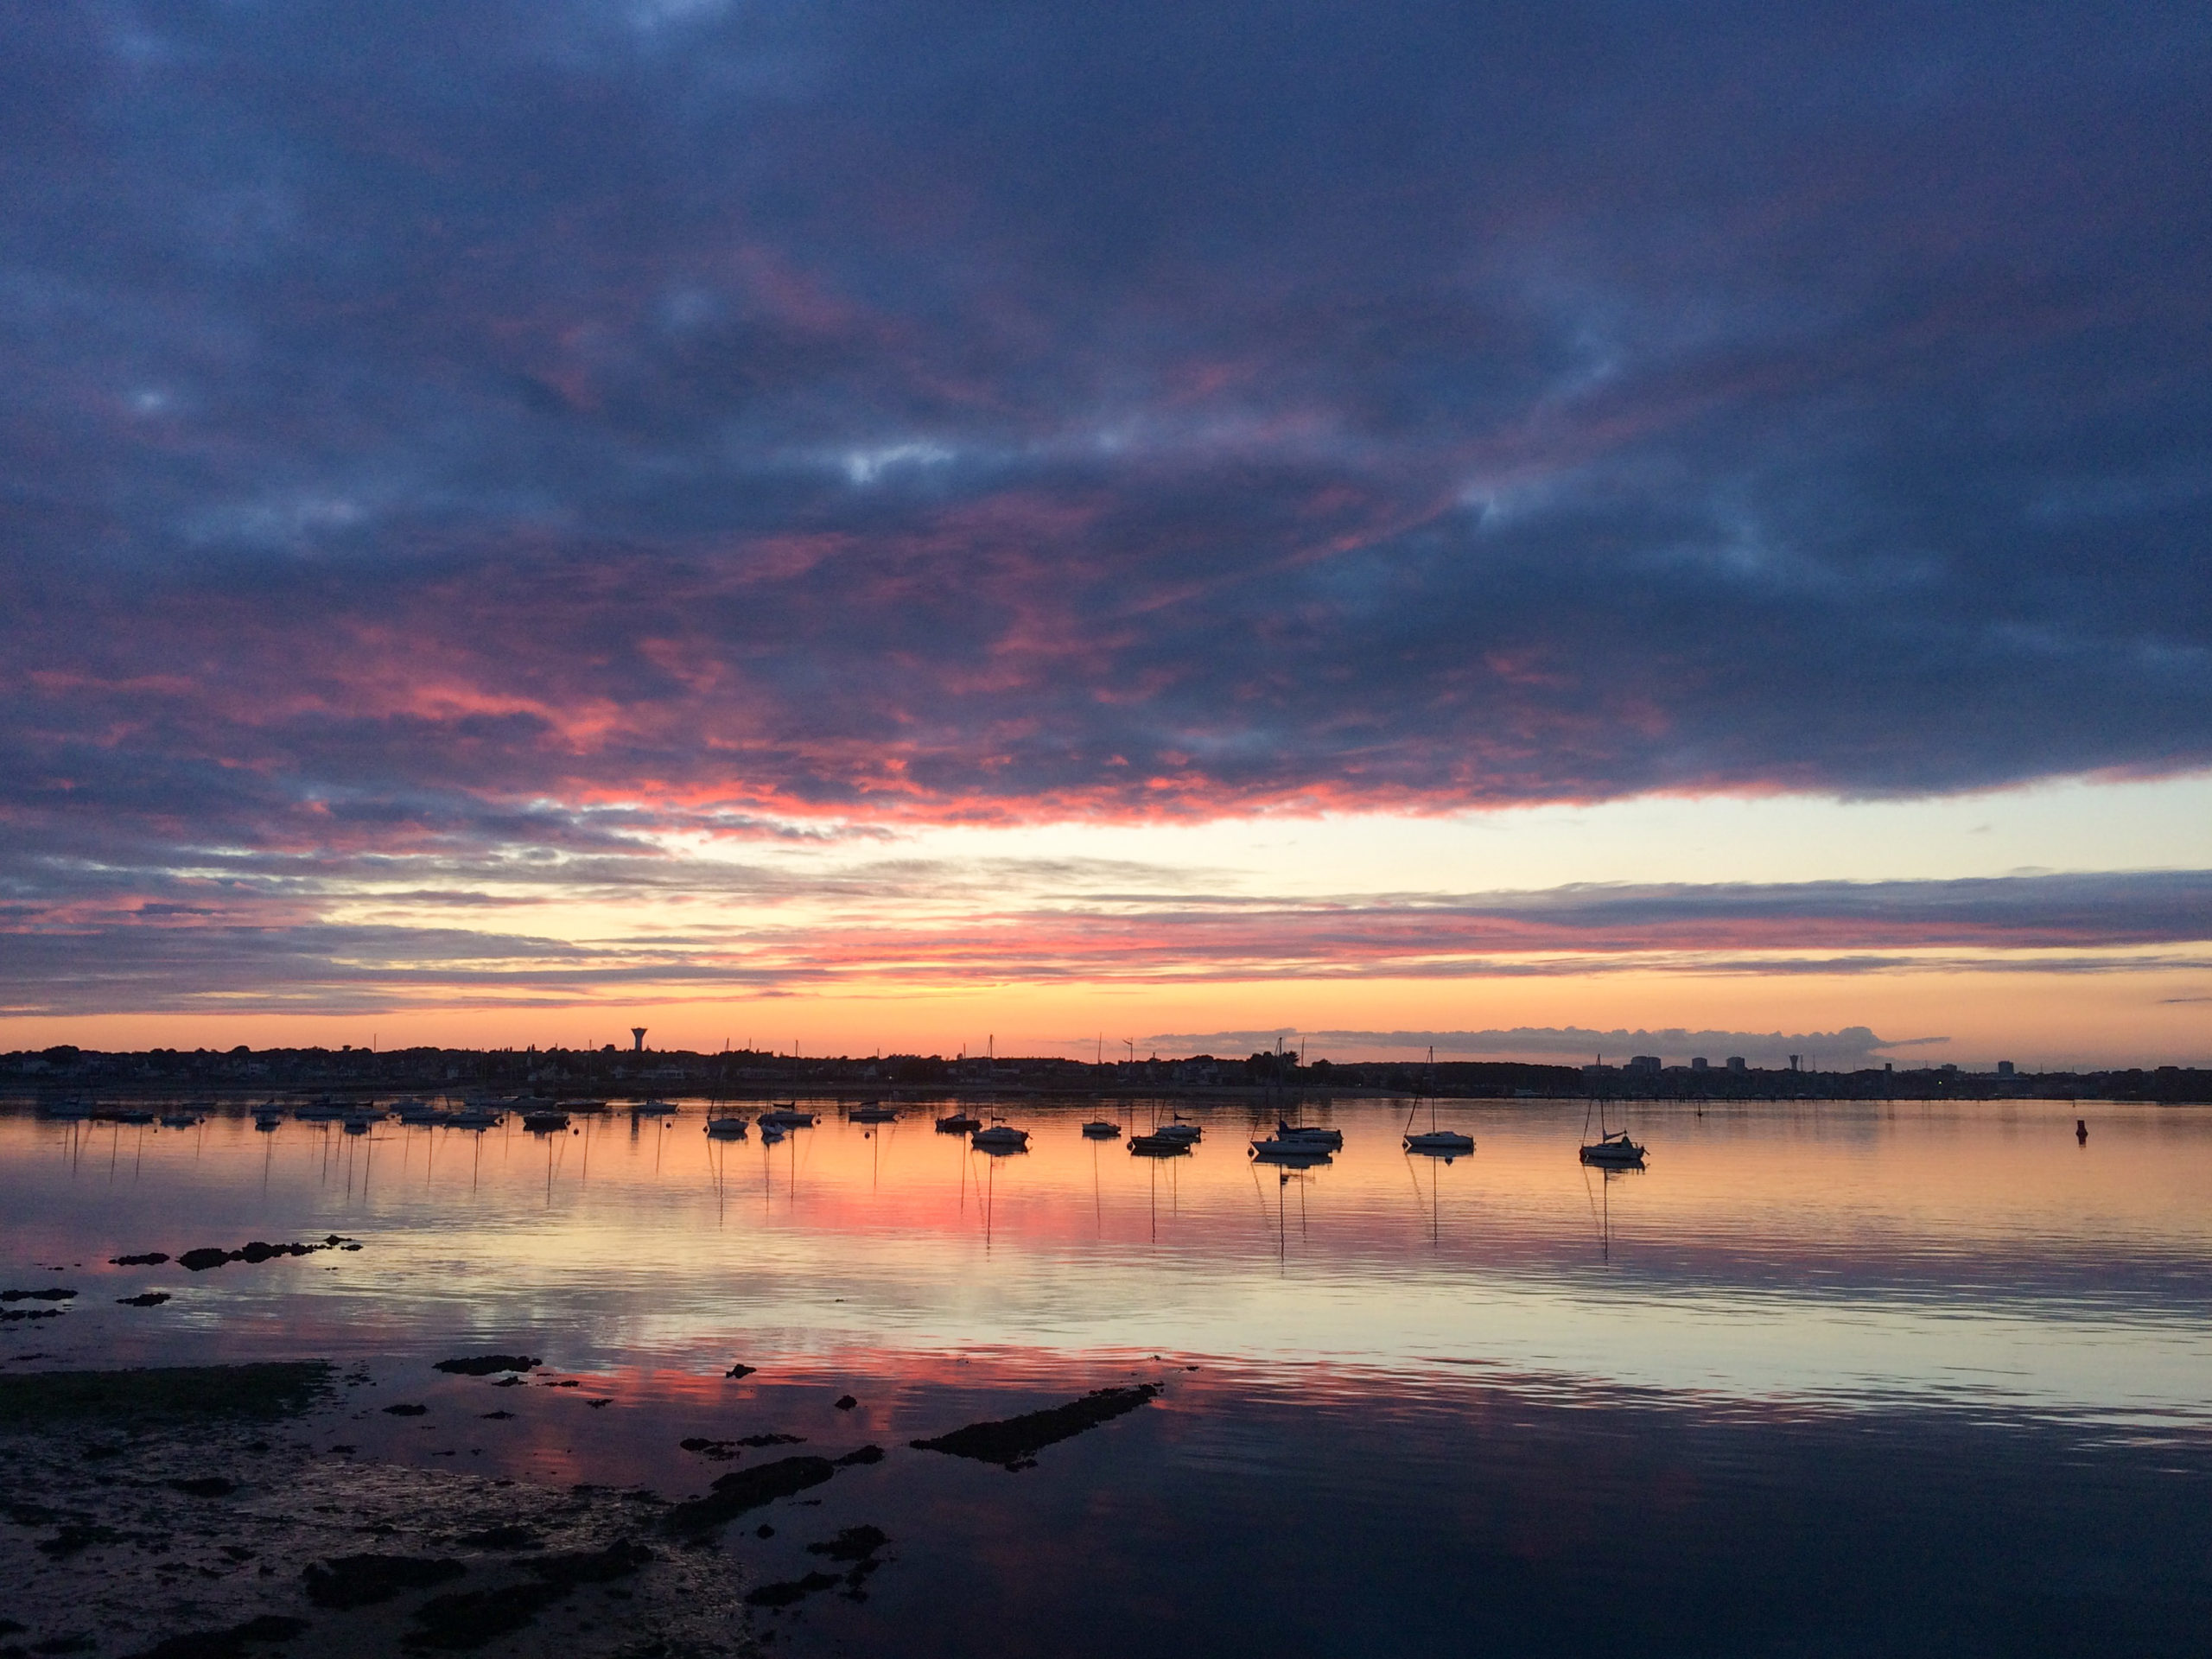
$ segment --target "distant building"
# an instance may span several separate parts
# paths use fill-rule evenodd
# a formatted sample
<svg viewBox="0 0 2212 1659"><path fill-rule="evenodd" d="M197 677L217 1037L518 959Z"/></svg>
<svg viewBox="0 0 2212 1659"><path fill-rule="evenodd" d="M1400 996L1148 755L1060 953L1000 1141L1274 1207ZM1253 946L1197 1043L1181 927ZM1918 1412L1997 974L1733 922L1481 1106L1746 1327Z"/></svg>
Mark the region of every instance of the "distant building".
<svg viewBox="0 0 2212 1659"><path fill-rule="evenodd" d="M1710 1069L1708 1059L1705 1057L1693 1057L1689 1063L1691 1070L1694 1071L1704 1071Z"/></svg>
<svg viewBox="0 0 2212 1659"><path fill-rule="evenodd" d="M1656 1073L1662 1069L1662 1057L1648 1055L1633 1056L1624 1069L1632 1072Z"/></svg>
<svg viewBox="0 0 2212 1659"><path fill-rule="evenodd" d="M1725 1063L1727 1070L1732 1072L1744 1072L1748 1069L1745 1057L1733 1056L1727 1058Z"/></svg>
<svg viewBox="0 0 2212 1659"><path fill-rule="evenodd" d="M1997 1063L1997 1075L2001 1077L2013 1077L2016 1074L2014 1063L2009 1060L2003 1060Z"/></svg>

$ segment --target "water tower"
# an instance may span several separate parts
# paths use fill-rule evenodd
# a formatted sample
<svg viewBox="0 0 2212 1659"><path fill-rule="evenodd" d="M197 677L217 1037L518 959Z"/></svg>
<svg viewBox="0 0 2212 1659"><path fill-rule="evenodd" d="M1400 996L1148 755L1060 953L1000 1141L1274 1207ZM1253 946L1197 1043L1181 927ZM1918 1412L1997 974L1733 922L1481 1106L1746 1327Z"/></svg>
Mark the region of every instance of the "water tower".
<svg viewBox="0 0 2212 1659"><path fill-rule="evenodd" d="M632 1027L633 1040L633 1052L642 1052L644 1049L644 1040L647 1028L644 1027Z"/></svg>

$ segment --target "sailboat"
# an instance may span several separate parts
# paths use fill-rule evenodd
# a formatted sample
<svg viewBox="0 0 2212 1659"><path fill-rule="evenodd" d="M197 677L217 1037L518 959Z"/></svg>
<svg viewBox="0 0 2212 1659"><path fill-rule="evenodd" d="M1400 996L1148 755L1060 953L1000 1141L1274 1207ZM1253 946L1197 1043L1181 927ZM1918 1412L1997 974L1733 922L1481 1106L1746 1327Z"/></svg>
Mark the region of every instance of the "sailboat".
<svg viewBox="0 0 2212 1659"><path fill-rule="evenodd" d="M1626 1128L1609 1133L1605 1128L1603 1103L1598 1101L1599 1138L1595 1141L1586 1141L1580 1148L1580 1160L1585 1165L1609 1168L1644 1168L1646 1147L1631 1141ZM1589 1131L1589 1113L1586 1109L1585 1136Z"/></svg>
<svg viewBox="0 0 2212 1659"><path fill-rule="evenodd" d="M1444 1130L1437 1127L1435 1096L1431 1094L1432 1128L1426 1132L1414 1132L1412 1128L1413 1119L1418 1109L1418 1100L1409 1113L1407 1128L1403 1135L1403 1146L1407 1152L1447 1158L1471 1153L1475 1148L1473 1138L1458 1131Z"/></svg>
<svg viewBox="0 0 2212 1659"><path fill-rule="evenodd" d="M896 1109L887 1105L878 1099L863 1100L848 1113L848 1119L851 1122L871 1124L893 1122L899 1121L899 1114Z"/></svg>

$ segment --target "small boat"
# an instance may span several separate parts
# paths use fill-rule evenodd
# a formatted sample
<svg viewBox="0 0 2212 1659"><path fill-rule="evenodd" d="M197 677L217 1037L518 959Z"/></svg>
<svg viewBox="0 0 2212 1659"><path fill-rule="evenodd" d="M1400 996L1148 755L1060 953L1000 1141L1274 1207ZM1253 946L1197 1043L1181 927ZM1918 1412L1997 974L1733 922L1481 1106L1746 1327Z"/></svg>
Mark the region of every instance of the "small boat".
<svg viewBox="0 0 2212 1659"><path fill-rule="evenodd" d="M1166 1125L1158 1127L1152 1133L1154 1136L1175 1141L1187 1145L1198 1143L1202 1138L1203 1132L1201 1127L1192 1123L1177 1116Z"/></svg>
<svg viewBox="0 0 2212 1659"><path fill-rule="evenodd" d="M1443 1130L1437 1126L1435 1097L1431 1095L1432 1126L1430 1131L1415 1133L1412 1128L1413 1112L1409 1112L1403 1143L1406 1152L1434 1156L1451 1157L1471 1153L1475 1149L1472 1138L1459 1132ZM1413 1111L1417 1111L1417 1101Z"/></svg>
<svg viewBox="0 0 2212 1659"><path fill-rule="evenodd" d="M194 1127L203 1120L200 1116L191 1113L168 1113L161 1115L160 1122L162 1127L177 1128Z"/></svg>
<svg viewBox="0 0 2212 1659"><path fill-rule="evenodd" d="M443 1116L440 1109L428 1102L418 1099L407 1099L396 1103L393 1112L403 1124L417 1125L436 1123Z"/></svg>
<svg viewBox="0 0 2212 1659"><path fill-rule="evenodd" d="M1471 1137L1458 1132L1439 1130L1405 1135L1404 1148L1407 1152L1449 1158L1472 1153L1476 1147Z"/></svg>
<svg viewBox="0 0 2212 1659"><path fill-rule="evenodd" d="M1279 1120L1274 1139L1283 1141L1313 1142L1330 1151L1341 1151L1344 1138L1341 1130L1332 1127L1313 1125L1303 1126L1292 1125Z"/></svg>
<svg viewBox="0 0 2212 1659"><path fill-rule="evenodd" d="M1580 1159L1584 1165L1620 1168L1643 1168L1645 1164L1646 1148L1630 1141L1627 1128L1609 1134L1603 1134L1598 1141L1583 1145L1580 1149Z"/></svg>
<svg viewBox="0 0 2212 1659"><path fill-rule="evenodd" d="M977 1149L995 1153L1026 1152L1030 1137L1028 1132L998 1122L971 1132L971 1145Z"/></svg>
<svg viewBox="0 0 2212 1659"><path fill-rule="evenodd" d="M1300 1140L1285 1141L1272 1137L1250 1143L1250 1155L1255 1161L1301 1168L1327 1166L1332 1163L1332 1154L1326 1147L1317 1142Z"/></svg>
<svg viewBox="0 0 2212 1659"><path fill-rule="evenodd" d="M43 1103L38 1107L36 1115L41 1118L51 1121L82 1122L92 1116L92 1108L86 1103L79 1100Z"/></svg>
<svg viewBox="0 0 2212 1659"><path fill-rule="evenodd" d="M982 1128L982 1120L963 1110L957 1110L952 1114L935 1120L935 1128L939 1133L954 1134L968 1134Z"/></svg>
<svg viewBox="0 0 2212 1659"><path fill-rule="evenodd" d="M1100 1140L1119 1138L1122 1133L1122 1125L1103 1120L1095 1120L1085 1122L1081 1128L1084 1137Z"/></svg>
<svg viewBox="0 0 2212 1659"><path fill-rule="evenodd" d="M150 1111L140 1109L126 1109L115 1114L115 1121L121 1124L132 1125L146 1125L156 1122L156 1114Z"/></svg>
<svg viewBox="0 0 2212 1659"><path fill-rule="evenodd" d="M341 1124L343 1133L351 1135L362 1135L369 1133L374 1120L357 1116L346 1118Z"/></svg>
<svg viewBox="0 0 2212 1659"><path fill-rule="evenodd" d="M1152 1157L1188 1155L1192 1148L1192 1140L1155 1133L1133 1135L1128 1142L1131 1154Z"/></svg>
<svg viewBox="0 0 2212 1659"><path fill-rule="evenodd" d="M569 1128L569 1120L567 1113L554 1109L531 1109L522 1113L522 1125L525 1131L531 1133L553 1133Z"/></svg>
<svg viewBox="0 0 2212 1659"><path fill-rule="evenodd" d="M680 1113L680 1108L672 1103L654 1099L649 1099L643 1102L632 1103L630 1109L633 1116L675 1115Z"/></svg>
<svg viewBox="0 0 2212 1659"><path fill-rule="evenodd" d="M556 1109L573 1114L602 1114L609 1111L609 1104L606 1100L598 1098L580 1098L556 1102Z"/></svg>
<svg viewBox="0 0 2212 1659"><path fill-rule="evenodd" d="M442 1120L445 1126L480 1130L498 1126L504 1120L501 1113L482 1105L470 1105L445 1116Z"/></svg>
<svg viewBox="0 0 2212 1659"><path fill-rule="evenodd" d="M711 1138L721 1140L734 1140L746 1138L748 1133L748 1119L741 1115L732 1114L711 1117L706 1122L705 1133Z"/></svg>
<svg viewBox="0 0 2212 1659"><path fill-rule="evenodd" d="M760 1113L758 1122L764 1128L772 1127L780 1129L814 1127L819 1121L818 1114L798 1109L795 1102L772 1103L771 1109Z"/></svg>
<svg viewBox="0 0 2212 1659"><path fill-rule="evenodd" d="M879 1100L868 1100L861 1103L848 1113L849 1121L863 1123L882 1123L898 1122L899 1115L896 1109L887 1106Z"/></svg>
<svg viewBox="0 0 2212 1659"><path fill-rule="evenodd" d="M253 1120L256 1131L272 1132L280 1126L282 1120L281 1115L274 1110L264 1109L255 1112Z"/></svg>

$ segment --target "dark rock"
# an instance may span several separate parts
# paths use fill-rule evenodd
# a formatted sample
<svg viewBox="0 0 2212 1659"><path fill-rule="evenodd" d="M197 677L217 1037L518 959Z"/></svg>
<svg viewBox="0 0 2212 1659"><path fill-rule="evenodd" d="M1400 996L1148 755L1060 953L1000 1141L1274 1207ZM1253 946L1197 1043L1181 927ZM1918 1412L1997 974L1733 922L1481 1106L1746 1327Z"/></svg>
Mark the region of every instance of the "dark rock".
<svg viewBox="0 0 2212 1659"><path fill-rule="evenodd" d="M0 1618L0 1637L26 1633L29 1627L9 1618Z"/></svg>
<svg viewBox="0 0 2212 1659"><path fill-rule="evenodd" d="M880 1446L870 1443L833 1460L838 1467L862 1466L876 1464L883 1460L886 1454Z"/></svg>
<svg viewBox="0 0 2212 1659"><path fill-rule="evenodd" d="M502 1372L527 1372L543 1363L542 1359L524 1355L491 1354L476 1357L448 1358L436 1363L433 1369L449 1374L474 1376L488 1376Z"/></svg>
<svg viewBox="0 0 2212 1659"><path fill-rule="evenodd" d="M497 1550L521 1550L540 1548L543 1542L541 1535L533 1529L521 1525L509 1524L492 1527L477 1532L461 1535L456 1541L465 1546Z"/></svg>
<svg viewBox="0 0 2212 1659"><path fill-rule="evenodd" d="M591 1408L600 1408L613 1403L612 1397L600 1397L591 1399L587 1402L588 1407Z"/></svg>
<svg viewBox="0 0 2212 1659"><path fill-rule="evenodd" d="M462 1562L448 1559L361 1554L308 1565L303 1574L308 1601L320 1607L341 1611L384 1602L406 1591L429 1587L462 1575L467 1570Z"/></svg>
<svg viewBox="0 0 2212 1659"><path fill-rule="evenodd" d="M524 1379L518 1376L508 1376L495 1382L493 1386L505 1388L509 1388L524 1385Z"/></svg>
<svg viewBox="0 0 2212 1659"><path fill-rule="evenodd" d="M755 1373L758 1368L752 1367L741 1363L734 1364L725 1375L727 1378L739 1379Z"/></svg>
<svg viewBox="0 0 2212 1659"><path fill-rule="evenodd" d="M125 1266L156 1266L166 1263L171 1259L166 1253L157 1251L137 1255L124 1255L111 1258L111 1265Z"/></svg>
<svg viewBox="0 0 2212 1659"><path fill-rule="evenodd" d="M53 1302L67 1301L73 1299L79 1294L73 1289L52 1287L35 1291L10 1290L0 1292L0 1303L12 1303L28 1300Z"/></svg>
<svg viewBox="0 0 2212 1659"><path fill-rule="evenodd" d="M500 1409L480 1414L483 1420L491 1421L505 1421L513 1419L516 1414L504 1409Z"/></svg>
<svg viewBox="0 0 2212 1659"><path fill-rule="evenodd" d="M887 1535L874 1526L864 1524L842 1529L832 1539L805 1545L806 1551L835 1560L850 1563L865 1560L872 1557L890 1541Z"/></svg>
<svg viewBox="0 0 2212 1659"><path fill-rule="evenodd" d="M178 1258L179 1264L188 1271L198 1272L224 1265L233 1258L231 1253L217 1248L208 1247L187 1251Z"/></svg>
<svg viewBox="0 0 2212 1659"><path fill-rule="evenodd" d="M1145 1405L1160 1392L1157 1385L1147 1383L1133 1387L1100 1389L1066 1404L1000 1421L973 1424L936 1439L912 1441L913 1447L1003 1465L1009 1468L1033 1466L1033 1454L1046 1446L1072 1437Z"/></svg>
<svg viewBox="0 0 2212 1659"><path fill-rule="evenodd" d="M134 1656L130 1659L237 1659L248 1644L286 1642L305 1633L310 1628L307 1620L291 1617L265 1614L238 1625L221 1630L188 1633L168 1637Z"/></svg>
<svg viewBox="0 0 2212 1659"><path fill-rule="evenodd" d="M124 1535L106 1526L73 1523L59 1526L54 1537L40 1541L35 1548L41 1553L57 1559L67 1559L91 1548L127 1541Z"/></svg>
<svg viewBox="0 0 2212 1659"><path fill-rule="evenodd" d="M430 1598L415 1612L415 1625L404 1637L407 1646L450 1650L475 1649L529 1624L539 1612L566 1593L561 1586L537 1583L520 1583L493 1589L449 1593Z"/></svg>
<svg viewBox="0 0 2212 1659"><path fill-rule="evenodd" d="M546 1556L526 1564L528 1571L543 1580L571 1587L581 1585L608 1583L631 1575L654 1559L651 1548L629 1541L619 1541L601 1550Z"/></svg>
<svg viewBox="0 0 2212 1659"><path fill-rule="evenodd" d="M236 1489L235 1483L217 1475L188 1478L173 1478L167 1483L172 1489L192 1497L206 1498L230 1496Z"/></svg>
<svg viewBox="0 0 2212 1659"><path fill-rule="evenodd" d="M10 1323L61 1317L63 1310L57 1308L32 1310L10 1309L0 1313L0 1323Z"/></svg>
<svg viewBox="0 0 2212 1659"><path fill-rule="evenodd" d="M840 1581L836 1576L819 1572L810 1572L801 1580L760 1586L744 1597L745 1605L757 1607L779 1608L792 1605L811 1593L836 1587Z"/></svg>
<svg viewBox="0 0 2212 1659"><path fill-rule="evenodd" d="M426 1415L429 1408L424 1404L402 1402L382 1408L386 1414L406 1417L417 1417Z"/></svg>
<svg viewBox="0 0 2212 1659"><path fill-rule="evenodd" d="M160 1292L146 1292L134 1296L117 1300L118 1305L143 1307L159 1306L171 1300L171 1294Z"/></svg>
<svg viewBox="0 0 2212 1659"><path fill-rule="evenodd" d="M744 1447L757 1449L769 1446L804 1443L804 1437L779 1433L766 1433L740 1438L733 1443Z"/></svg>
<svg viewBox="0 0 2212 1659"><path fill-rule="evenodd" d="M858 1402L855 1397L849 1394L840 1396L834 1403L834 1408L840 1410L850 1410L855 1408Z"/></svg>
<svg viewBox="0 0 2212 1659"><path fill-rule="evenodd" d="M763 1523L755 1531L756 1537L762 1539L772 1538L776 1533L776 1529L772 1524Z"/></svg>
<svg viewBox="0 0 2212 1659"><path fill-rule="evenodd" d="M673 1505L667 1518L670 1528L679 1532L699 1532L723 1523L748 1510L817 1485L833 1478L836 1468L828 1459L798 1455L719 1477L708 1496Z"/></svg>
<svg viewBox="0 0 2212 1659"><path fill-rule="evenodd" d="M573 1389L581 1387L580 1380L571 1378L542 1382L541 1386Z"/></svg>
<svg viewBox="0 0 2212 1659"><path fill-rule="evenodd" d="M690 1437L679 1442L680 1448L717 1460L729 1460L738 1456L737 1442L728 1440L713 1440L700 1437Z"/></svg>

